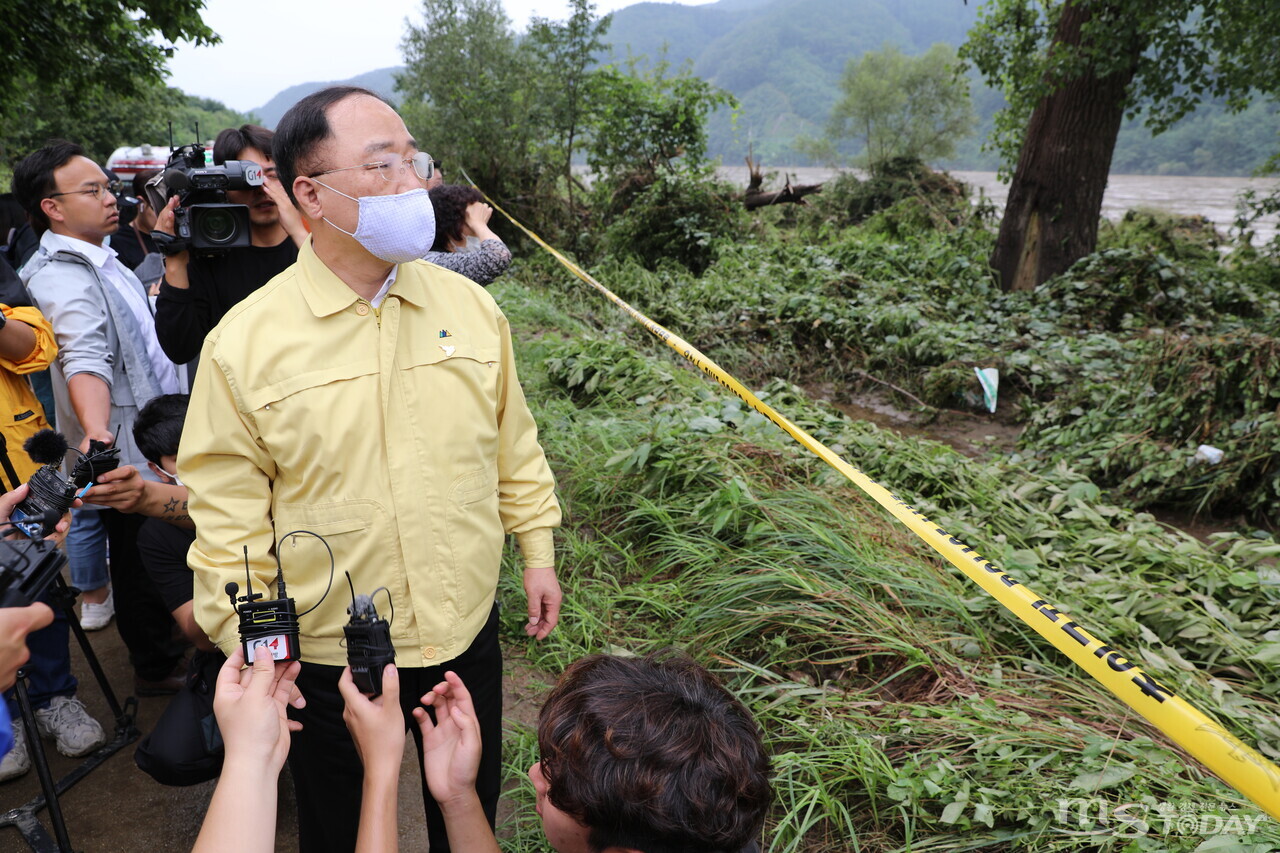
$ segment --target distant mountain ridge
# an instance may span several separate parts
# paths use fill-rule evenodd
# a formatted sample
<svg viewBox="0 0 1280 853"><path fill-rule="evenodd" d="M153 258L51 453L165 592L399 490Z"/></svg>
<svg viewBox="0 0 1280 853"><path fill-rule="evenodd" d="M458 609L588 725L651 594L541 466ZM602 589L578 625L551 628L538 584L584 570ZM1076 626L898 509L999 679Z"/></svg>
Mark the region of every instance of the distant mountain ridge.
<svg viewBox="0 0 1280 853"><path fill-rule="evenodd" d="M740 163L750 147L767 165L800 165L806 162L793 148L797 137L818 135L839 95L838 81L847 61L891 43L909 55L921 54L936 42L960 46L985 0L722 0L699 6L652 2L637 3L613 13L604 61L624 64L630 59L644 57L649 64L665 59L674 69L690 62L695 74L735 94L741 105L736 118L726 109L711 118L709 152L729 163ZM1146 129L1131 121L1120 133L1114 164L1116 171L1185 174L1247 174L1274 151L1280 116L1275 106L1258 103L1242 116L1228 116L1221 105L1207 105L1154 141ZM288 107L304 96L336 82L366 86L395 101L394 76L403 65L371 71L348 80L299 84L288 88L254 111L268 127L274 127ZM993 170L998 164L993 154L981 151L982 135L990 130L992 114L1004 104L999 92L974 86L975 107L980 117L979 136L966 141L948 167Z"/></svg>
<svg viewBox="0 0 1280 853"><path fill-rule="evenodd" d="M394 66L371 71L345 80L302 83L290 87L280 92L263 105L250 111L261 119L263 126L274 129L276 125L290 107L299 100L308 95L332 85L352 85L367 88L393 101L399 101L395 91L394 75L403 70L403 66Z"/></svg>
<svg viewBox="0 0 1280 853"><path fill-rule="evenodd" d="M837 81L848 59L891 42L909 54L921 53L937 40L959 45L976 16L977 1L968 5L950 0L724 0L694 7L673 3L641 2L615 12L606 39L611 54L605 60L620 63L643 56L650 64L665 58L675 69L691 62L694 73L735 94L742 104L736 129L727 111L715 117L711 127L711 150L736 158L751 143L758 153L773 160L792 155L791 144L797 135L817 133L838 96ZM394 76L403 66L375 70L348 80L299 84L283 91L254 111L268 127L274 127L286 110L300 98L333 83L364 85L390 98L394 93Z"/></svg>
<svg viewBox="0 0 1280 853"><path fill-rule="evenodd" d="M909 55L921 54L937 41L959 46L977 18L979 2L964 4L949 0L726 0L701 7L644 2L615 12L609 36L616 60L643 54L653 60L664 54L674 64L691 60L694 73L736 95L741 105L736 124L727 110L716 116L710 126L710 150L740 158L749 145L769 163L797 162L792 145L797 136L818 134L839 97L838 82L848 60L891 43Z"/></svg>

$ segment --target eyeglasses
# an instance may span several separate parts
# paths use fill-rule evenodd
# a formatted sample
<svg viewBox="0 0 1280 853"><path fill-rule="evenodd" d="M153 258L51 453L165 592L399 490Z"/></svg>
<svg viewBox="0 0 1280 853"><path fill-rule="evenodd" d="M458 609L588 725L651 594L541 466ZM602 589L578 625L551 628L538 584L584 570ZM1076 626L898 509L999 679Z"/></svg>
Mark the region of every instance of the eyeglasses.
<svg viewBox="0 0 1280 853"><path fill-rule="evenodd" d="M313 178L332 173L354 169L377 170L383 179L389 182L394 180L403 174L405 170L411 166L416 176L423 181L429 180L434 174L435 162L427 152L418 152L413 157L401 160L377 161L316 172L307 176Z"/></svg>
<svg viewBox="0 0 1280 853"><path fill-rule="evenodd" d="M89 195L96 199L100 198L103 192L109 191L108 187L98 184L93 184L85 189L63 192L56 192L49 195L48 198L53 198L61 196L78 194Z"/></svg>

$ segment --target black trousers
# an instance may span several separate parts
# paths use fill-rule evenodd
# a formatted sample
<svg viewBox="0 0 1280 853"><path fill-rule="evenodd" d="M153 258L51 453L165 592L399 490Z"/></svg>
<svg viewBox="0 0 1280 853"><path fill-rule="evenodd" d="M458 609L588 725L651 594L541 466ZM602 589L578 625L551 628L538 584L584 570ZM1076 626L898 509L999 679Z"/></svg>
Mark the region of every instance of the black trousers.
<svg viewBox="0 0 1280 853"><path fill-rule="evenodd" d="M337 686L343 668L304 663L296 684L308 702L303 710L289 708L289 716L303 723L302 731L293 733L289 761L296 793L301 853L350 853L355 849L360 813L363 770L356 748L342 718L344 704ZM450 850L441 813L429 792L421 769L422 737L410 714L424 694L442 680L444 672L451 669L460 676L473 698L481 729L483 748L476 788L491 825L495 823L501 776L502 663L498 634L498 609L496 603L489 619L469 648L458 657L439 666L398 668L402 712L416 743L431 853Z"/></svg>
<svg viewBox="0 0 1280 853"><path fill-rule="evenodd" d="M113 509L104 509L100 511L107 531L110 552L109 562L118 631L129 652L129 659L138 677L145 680L158 681L168 677L183 657L184 649L183 643L174 639L175 623L143 565L137 546L138 531L145 520L144 516L119 512Z"/></svg>

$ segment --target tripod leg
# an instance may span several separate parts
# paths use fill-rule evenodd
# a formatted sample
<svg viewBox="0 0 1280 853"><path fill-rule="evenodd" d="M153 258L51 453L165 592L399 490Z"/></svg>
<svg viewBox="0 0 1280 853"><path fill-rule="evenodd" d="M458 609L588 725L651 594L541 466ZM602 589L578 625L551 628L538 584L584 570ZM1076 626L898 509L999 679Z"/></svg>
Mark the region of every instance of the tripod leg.
<svg viewBox="0 0 1280 853"><path fill-rule="evenodd" d="M96 654L74 611L74 601L80 590L68 586L59 574L54 580L53 599L66 615L71 629L75 635L87 662L104 695L109 708L114 717L118 731L128 727L132 724L132 715L127 713L121 706L109 683Z"/></svg>
<svg viewBox="0 0 1280 853"><path fill-rule="evenodd" d="M15 692L21 712L22 721L26 729L28 749L33 763L36 769L49 811L50 818L58 844L58 849L64 853L73 853L59 803L56 784L52 776L40 737L34 713L27 690L25 672L20 672L15 687Z"/></svg>

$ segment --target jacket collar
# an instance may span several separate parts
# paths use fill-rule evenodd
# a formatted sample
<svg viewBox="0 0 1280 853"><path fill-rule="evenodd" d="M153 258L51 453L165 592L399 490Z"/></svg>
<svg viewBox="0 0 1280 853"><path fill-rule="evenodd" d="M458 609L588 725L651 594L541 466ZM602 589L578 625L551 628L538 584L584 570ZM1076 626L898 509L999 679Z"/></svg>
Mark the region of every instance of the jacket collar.
<svg viewBox="0 0 1280 853"><path fill-rule="evenodd" d="M117 254L114 250L100 244L96 244L62 234L57 234L47 229L41 237L40 245L52 254L62 251L73 252L87 258L94 266L103 267Z"/></svg>
<svg viewBox="0 0 1280 853"><path fill-rule="evenodd" d="M359 299L356 293L321 261L315 253L312 243L312 239L309 235L299 250L297 261L300 290L310 309L316 317L324 317L341 312ZM428 300L425 276L405 273L410 269L426 263L421 260L400 265L396 271L396 279L387 295L394 296L419 306L425 306Z"/></svg>

